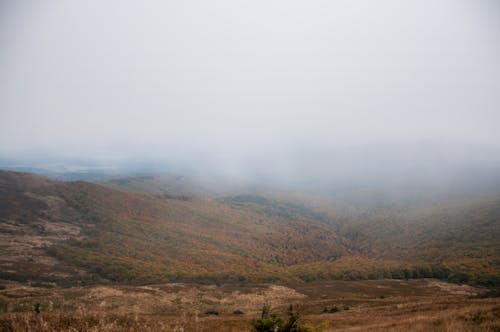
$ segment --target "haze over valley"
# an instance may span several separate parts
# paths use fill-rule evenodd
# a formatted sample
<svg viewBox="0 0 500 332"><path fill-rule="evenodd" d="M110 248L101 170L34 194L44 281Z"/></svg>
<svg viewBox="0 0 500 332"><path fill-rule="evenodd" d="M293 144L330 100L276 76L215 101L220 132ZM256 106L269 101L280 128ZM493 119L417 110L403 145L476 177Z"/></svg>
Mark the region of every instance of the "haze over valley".
<svg viewBox="0 0 500 332"><path fill-rule="evenodd" d="M495 1L301 1L152 1L145 3L112 0L80 2L2 1L0 10L0 331L483 331L500 331L500 55L500 5Z"/></svg>

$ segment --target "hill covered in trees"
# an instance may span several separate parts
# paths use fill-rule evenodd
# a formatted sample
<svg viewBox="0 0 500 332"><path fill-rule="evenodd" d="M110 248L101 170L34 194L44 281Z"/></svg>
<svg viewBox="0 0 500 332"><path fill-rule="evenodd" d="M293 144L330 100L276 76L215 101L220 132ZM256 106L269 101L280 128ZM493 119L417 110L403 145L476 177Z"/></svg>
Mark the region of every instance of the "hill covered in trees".
<svg viewBox="0 0 500 332"><path fill-rule="evenodd" d="M28 173L0 171L0 233L3 254L0 262L2 279L64 284L108 282L131 283L146 283L172 281L224 282L291 282L336 279L364 279L436 277L453 281L498 285L500 273L499 257L500 243L500 197L493 195L477 199L416 208L392 209L368 209L351 214L349 206L330 197L316 197L308 194L244 191L240 187L222 191L213 190L209 195L194 185L185 190L179 178L169 177L163 183L153 176L114 179L100 184L84 182L63 182Z"/></svg>

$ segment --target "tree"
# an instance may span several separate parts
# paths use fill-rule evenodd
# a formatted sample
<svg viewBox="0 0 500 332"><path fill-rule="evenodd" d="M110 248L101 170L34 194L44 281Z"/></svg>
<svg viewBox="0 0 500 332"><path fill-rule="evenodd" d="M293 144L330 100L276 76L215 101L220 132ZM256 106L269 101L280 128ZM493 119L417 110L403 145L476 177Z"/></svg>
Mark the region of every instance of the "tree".
<svg viewBox="0 0 500 332"><path fill-rule="evenodd" d="M252 322L253 331L258 332L311 332L318 331L322 330L325 326L316 327L316 328L301 325L299 321L300 316L297 310L291 305L289 307L287 312L288 318L286 322L279 315L270 313L270 305L264 305L262 311L261 315L261 319L254 319Z"/></svg>
<svg viewBox="0 0 500 332"><path fill-rule="evenodd" d="M253 331L258 332L281 332L283 327L283 319L278 315L270 313L270 306L266 304L262 307L261 319L256 319L252 320Z"/></svg>

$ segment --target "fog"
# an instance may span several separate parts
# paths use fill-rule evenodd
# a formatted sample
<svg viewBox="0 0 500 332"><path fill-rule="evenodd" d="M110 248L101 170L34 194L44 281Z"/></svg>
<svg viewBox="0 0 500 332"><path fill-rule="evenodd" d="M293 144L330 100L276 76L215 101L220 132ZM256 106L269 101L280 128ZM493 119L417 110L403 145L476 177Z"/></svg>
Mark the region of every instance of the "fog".
<svg viewBox="0 0 500 332"><path fill-rule="evenodd" d="M473 182L477 176L498 178L500 165L500 4L493 0L466 1L456 0L424 1L244 1L224 0L217 1L1 1L0 9L0 159L31 163L75 161L107 167L126 164L149 165L151 169L209 169L222 174L298 181L303 180L370 183L427 180L435 184L453 182L458 178ZM485 180L492 187L499 183Z"/></svg>

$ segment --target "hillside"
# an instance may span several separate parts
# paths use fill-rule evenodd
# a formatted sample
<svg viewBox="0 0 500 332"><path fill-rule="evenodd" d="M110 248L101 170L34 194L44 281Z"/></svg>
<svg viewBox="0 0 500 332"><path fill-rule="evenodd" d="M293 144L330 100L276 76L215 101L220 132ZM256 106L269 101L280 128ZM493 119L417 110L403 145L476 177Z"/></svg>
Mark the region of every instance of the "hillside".
<svg viewBox="0 0 500 332"><path fill-rule="evenodd" d="M444 206L384 213L378 212L364 216L336 214L332 206L323 203L313 207L308 201L286 200L288 196L269 193L260 195L241 193L237 195L213 197L200 191L195 195L190 191L157 191L162 185L149 192L136 177L127 182L117 182L122 186L132 182L135 186L126 190L85 182L60 182L32 174L0 171L0 232L2 247L1 278L28 281L65 283L88 282L107 282L144 283L170 281L219 281L230 282L293 281L323 279L358 279L436 277L458 281L479 282L492 285L498 284L500 239L499 224L500 198L493 197Z"/></svg>
<svg viewBox="0 0 500 332"><path fill-rule="evenodd" d="M167 199L148 194L124 192L85 182L64 183L22 173L2 172L2 205L9 207L2 210L2 235L5 239L5 247L14 253L4 263L11 268L5 270L4 275L22 278L25 270L17 270L13 263L19 259L15 254L21 245L28 242L27 230L37 237L38 243L32 246L31 251L45 251L50 256L85 270L88 278L100 277L115 281L139 281L144 282L185 279L258 280L293 279L291 275L283 269L285 265L327 258L332 255L342 255L348 252L347 245L325 224L300 215L288 220L249 209L239 209L215 200L194 198L189 200ZM48 225L53 224L69 230L50 230ZM24 259L30 260L28 253Z"/></svg>

